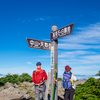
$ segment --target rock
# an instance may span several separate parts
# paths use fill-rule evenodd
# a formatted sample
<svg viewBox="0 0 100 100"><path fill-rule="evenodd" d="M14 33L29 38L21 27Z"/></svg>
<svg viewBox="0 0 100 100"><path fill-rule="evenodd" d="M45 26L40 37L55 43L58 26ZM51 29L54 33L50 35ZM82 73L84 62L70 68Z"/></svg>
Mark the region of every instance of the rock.
<svg viewBox="0 0 100 100"><path fill-rule="evenodd" d="M21 83L29 87L34 85L34 83L26 82Z"/></svg>
<svg viewBox="0 0 100 100"><path fill-rule="evenodd" d="M1 87L0 90L1 91L5 89L4 87Z"/></svg>
<svg viewBox="0 0 100 100"><path fill-rule="evenodd" d="M10 87L10 88L2 90L0 93L0 100L22 100L22 99L29 100L31 99L31 96L28 94L27 93L29 92L25 91L20 91L19 89L12 87ZM2 98L3 99L1 99L1 98Z"/></svg>
<svg viewBox="0 0 100 100"><path fill-rule="evenodd" d="M25 94L24 96L26 99L27 100L31 99L32 98L29 94Z"/></svg>
<svg viewBox="0 0 100 100"><path fill-rule="evenodd" d="M21 92L19 93L24 95L28 93L27 91L19 91Z"/></svg>
<svg viewBox="0 0 100 100"><path fill-rule="evenodd" d="M0 100L22 100L24 98L22 94L10 95L5 94L7 95L4 94L0 94Z"/></svg>
<svg viewBox="0 0 100 100"><path fill-rule="evenodd" d="M19 87L16 83L12 86L15 87Z"/></svg>
<svg viewBox="0 0 100 100"><path fill-rule="evenodd" d="M84 84L85 82L85 80L80 80L75 82L74 81L75 85L80 84Z"/></svg>
<svg viewBox="0 0 100 100"><path fill-rule="evenodd" d="M24 88L20 87L18 88L21 90Z"/></svg>
<svg viewBox="0 0 100 100"><path fill-rule="evenodd" d="M31 91L31 87L27 87L27 90L30 91Z"/></svg>
<svg viewBox="0 0 100 100"><path fill-rule="evenodd" d="M33 81L31 84L30 82L31 86L35 86L34 85Z"/></svg>
<svg viewBox="0 0 100 100"><path fill-rule="evenodd" d="M14 87L10 87L10 88L2 90L0 93L1 94L19 94L20 92L16 89Z"/></svg>
<svg viewBox="0 0 100 100"><path fill-rule="evenodd" d="M35 91L35 87L34 86L30 89L33 91Z"/></svg>
<svg viewBox="0 0 100 100"><path fill-rule="evenodd" d="M12 83L7 82L6 81L5 86L10 87L14 86L13 85Z"/></svg>

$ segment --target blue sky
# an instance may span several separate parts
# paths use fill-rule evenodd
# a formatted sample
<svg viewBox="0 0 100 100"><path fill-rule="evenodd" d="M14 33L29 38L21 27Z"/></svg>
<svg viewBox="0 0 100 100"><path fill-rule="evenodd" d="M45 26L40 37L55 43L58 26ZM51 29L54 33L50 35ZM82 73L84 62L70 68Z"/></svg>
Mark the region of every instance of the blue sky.
<svg viewBox="0 0 100 100"><path fill-rule="evenodd" d="M73 31L74 32L70 35L59 39L58 50L58 72L59 76L63 74L64 69L65 65L69 65L72 69L72 72L77 75L95 75L100 69L100 5L100 1L98 0L47 0L0 0L0 74L4 74L4 75L8 73L15 74L29 73L31 76L31 74L36 68L36 62L40 61L41 63L42 61L42 69L44 69L48 72L51 71L51 66L50 51L34 49L30 49L27 44L26 37L50 42L50 34L52 25L57 25L59 29L74 22L75 23Z"/></svg>

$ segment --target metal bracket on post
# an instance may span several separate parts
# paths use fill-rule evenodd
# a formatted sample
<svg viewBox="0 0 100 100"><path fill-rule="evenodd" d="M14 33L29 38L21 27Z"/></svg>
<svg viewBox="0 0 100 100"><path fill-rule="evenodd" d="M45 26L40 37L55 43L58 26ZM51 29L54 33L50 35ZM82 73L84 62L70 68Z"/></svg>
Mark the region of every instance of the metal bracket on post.
<svg viewBox="0 0 100 100"><path fill-rule="evenodd" d="M51 41L51 100L52 100L52 96L54 96L54 100L58 100L58 83L57 81L54 88L56 89L53 89L54 77L53 77L55 69L55 65L57 65L56 74L56 81L58 78L58 40L53 40L55 41ZM53 25L55 26L52 26L52 32L58 30L57 26ZM53 90L54 90L54 91L53 92ZM53 93L54 93L54 94L53 95Z"/></svg>

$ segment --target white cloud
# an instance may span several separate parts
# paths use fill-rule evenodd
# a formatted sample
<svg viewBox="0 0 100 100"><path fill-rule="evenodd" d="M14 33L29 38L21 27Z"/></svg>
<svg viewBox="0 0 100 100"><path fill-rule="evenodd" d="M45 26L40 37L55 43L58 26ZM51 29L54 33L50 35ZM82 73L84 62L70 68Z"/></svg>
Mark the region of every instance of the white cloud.
<svg viewBox="0 0 100 100"><path fill-rule="evenodd" d="M23 22L31 22L31 19L27 18L22 18L24 19L19 18L21 19L17 19L17 21L25 23Z"/></svg>
<svg viewBox="0 0 100 100"><path fill-rule="evenodd" d="M100 23L95 23L97 24L92 24L86 27L79 28L78 26L77 30L78 31L76 31L67 37L67 36L64 38L59 39L59 45L58 43L59 53L59 66L62 67L66 65L67 64L73 66L73 70L77 75L77 73L81 74L83 73L84 75L84 73L88 75L90 74L93 75L93 74L98 72L96 71L100 69L100 40ZM77 67L74 66L78 65L77 66ZM61 70L60 70L61 72L63 71Z"/></svg>
<svg viewBox="0 0 100 100"><path fill-rule="evenodd" d="M100 55L93 55L89 56L85 56L81 58L84 58L88 60L100 60Z"/></svg>
<svg viewBox="0 0 100 100"><path fill-rule="evenodd" d="M36 18L35 21L40 21L38 20L42 21L51 19L51 17L49 16L44 16L42 17Z"/></svg>
<svg viewBox="0 0 100 100"><path fill-rule="evenodd" d="M77 49L100 49L100 45L96 46L97 45L88 45L84 44L83 46L83 44L73 43L74 44L70 43L59 43L58 48L61 49L69 49L70 50L75 49L79 50Z"/></svg>
<svg viewBox="0 0 100 100"><path fill-rule="evenodd" d="M100 77L100 76L94 76L95 79L99 79Z"/></svg>
<svg viewBox="0 0 100 100"><path fill-rule="evenodd" d="M85 64L91 64L95 63L96 64L100 64L100 55L93 55L89 56L86 56L80 57L84 59L83 62Z"/></svg>
<svg viewBox="0 0 100 100"><path fill-rule="evenodd" d="M80 65L82 66L78 65L80 66L74 65L73 66L70 64L71 65L67 64L73 69L71 70L74 74L79 75L77 74L82 75L96 75L98 72L100 68L100 66L98 65L93 65L95 64L91 65L86 65L88 66ZM59 75L62 75L64 71L66 63L63 67L59 65L58 70Z"/></svg>
<svg viewBox="0 0 100 100"><path fill-rule="evenodd" d="M60 43L59 44L59 49L92 49L90 48L96 49L100 48L100 23L96 23L98 24L91 24L90 26L81 28L77 28L77 31L75 32L76 34L75 35L73 34L68 37L62 38L64 39L59 39Z"/></svg>
<svg viewBox="0 0 100 100"><path fill-rule="evenodd" d="M80 66L74 67L72 68L72 72L75 74L88 75L96 75L99 70L100 66L94 65L90 65L92 66Z"/></svg>
<svg viewBox="0 0 100 100"><path fill-rule="evenodd" d="M70 56L69 58L67 57L66 58L61 58L61 59L59 59L59 65L62 65L62 66L67 64L71 64L71 65L79 64L79 65L82 64L82 65L89 64L91 65L91 64L100 64L100 58L97 58L95 59L95 58L91 58L91 57L93 57L93 56L87 56L87 57L90 57L90 58L86 58L86 56L83 57L78 57L77 59L75 56ZM83 58L85 58L83 59ZM94 57L95 57L95 56Z"/></svg>
<svg viewBox="0 0 100 100"><path fill-rule="evenodd" d="M91 65L90 67L90 65L86 66L82 66L82 65L78 67L74 67L74 69L80 69L85 70L89 69L87 70L95 69L99 69L100 67L100 66L95 65Z"/></svg>
<svg viewBox="0 0 100 100"><path fill-rule="evenodd" d="M27 64L33 64L31 62L27 62Z"/></svg>
<svg viewBox="0 0 100 100"><path fill-rule="evenodd" d="M79 51L71 51L70 52L68 51L69 52L65 51L61 52L63 51L59 52L60 53L58 57L61 58L66 58L64 57L69 58L76 57L77 56L87 54L96 54L96 52L83 51L77 50Z"/></svg>

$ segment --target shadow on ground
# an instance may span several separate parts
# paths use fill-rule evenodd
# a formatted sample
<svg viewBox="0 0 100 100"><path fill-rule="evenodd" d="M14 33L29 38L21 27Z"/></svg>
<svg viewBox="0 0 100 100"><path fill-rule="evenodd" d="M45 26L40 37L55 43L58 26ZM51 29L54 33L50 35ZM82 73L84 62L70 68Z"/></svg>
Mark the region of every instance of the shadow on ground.
<svg viewBox="0 0 100 100"><path fill-rule="evenodd" d="M58 100L65 100L59 96L58 95Z"/></svg>

